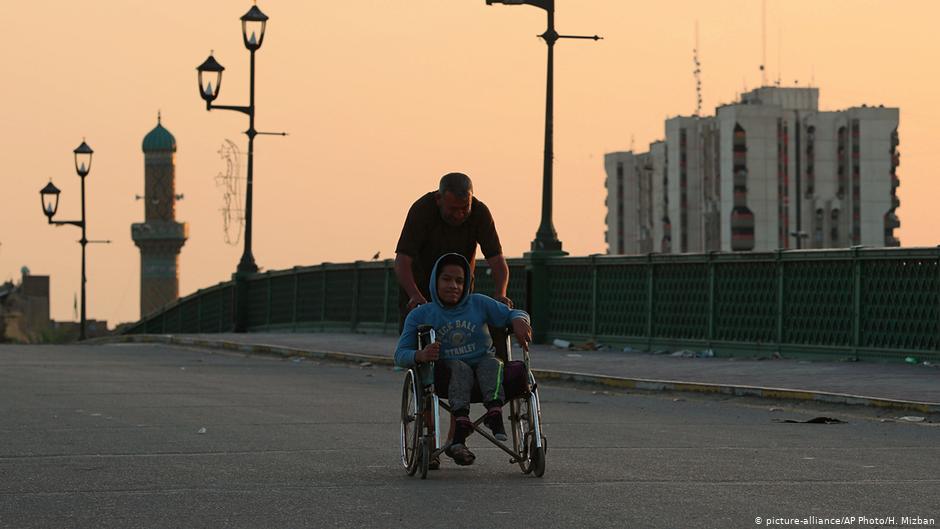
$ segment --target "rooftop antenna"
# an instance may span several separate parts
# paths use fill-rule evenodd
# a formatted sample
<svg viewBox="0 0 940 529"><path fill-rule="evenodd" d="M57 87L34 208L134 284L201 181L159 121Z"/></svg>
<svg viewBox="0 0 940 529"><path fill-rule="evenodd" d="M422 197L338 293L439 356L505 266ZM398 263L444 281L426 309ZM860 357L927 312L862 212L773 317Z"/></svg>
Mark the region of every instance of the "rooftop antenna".
<svg viewBox="0 0 940 529"><path fill-rule="evenodd" d="M696 85L696 108L694 116L698 117L701 113L702 101L701 66L699 55L699 31L698 22L696 19L695 24L695 44L693 50L693 60L694 68L693 73Z"/></svg>
<svg viewBox="0 0 940 529"><path fill-rule="evenodd" d="M762 0L762 57L760 66L761 76L761 86L765 86L767 84L766 79L766 67L765 69L766 61L766 0Z"/></svg>
<svg viewBox="0 0 940 529"><path fill-rule="evenodd" d="M634 134L631 134L630 143L630 151L633 152L634 152L635 144L635 138Z"/></svg>

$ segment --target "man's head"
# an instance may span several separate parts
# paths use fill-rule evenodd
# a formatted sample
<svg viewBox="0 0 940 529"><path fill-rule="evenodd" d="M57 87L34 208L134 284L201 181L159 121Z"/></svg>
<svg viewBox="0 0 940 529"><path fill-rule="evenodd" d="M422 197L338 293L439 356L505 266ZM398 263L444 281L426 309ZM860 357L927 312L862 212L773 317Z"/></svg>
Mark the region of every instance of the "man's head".
<svg viewBox="0 0 940 529"><path fill-rule="evenodd" d="M448 225L459 226L470 216L473 190L472 183L469 177L462 173L448 173L441 178L438 192L436 194L436 200L443 219Z"/></svg>

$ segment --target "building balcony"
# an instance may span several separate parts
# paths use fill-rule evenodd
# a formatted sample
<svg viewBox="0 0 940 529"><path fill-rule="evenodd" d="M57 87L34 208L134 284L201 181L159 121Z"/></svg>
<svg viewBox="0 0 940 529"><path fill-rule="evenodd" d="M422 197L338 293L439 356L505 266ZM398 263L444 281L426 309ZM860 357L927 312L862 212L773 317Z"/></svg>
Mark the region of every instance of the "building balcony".
<svg viewBox="0 0 940 529"><path fill-rule="evenodd" d="M188 237L188 228L187 224L173 221L151 221L143 223L134 223L131 227L131 232L132 238L135 242L142 241L149 241L172 240L185 241Z"/></svg>
<svg viewBox="0 0 940 529"><path fill-rule="evenodd" d="M886 215L885 216L885 229L894 229L899 228L901 224L899 219L896 214L892 212Z"/></svg>

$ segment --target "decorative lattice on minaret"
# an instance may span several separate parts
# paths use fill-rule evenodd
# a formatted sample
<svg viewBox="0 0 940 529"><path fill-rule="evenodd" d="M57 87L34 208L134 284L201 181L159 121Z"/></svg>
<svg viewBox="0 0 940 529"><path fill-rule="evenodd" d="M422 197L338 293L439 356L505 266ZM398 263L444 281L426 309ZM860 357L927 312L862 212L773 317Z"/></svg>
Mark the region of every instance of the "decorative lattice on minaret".
<svg viewBox="0 0 940 529"><path fill-rule="evenodd" d="M188 226L175 220L175 201L183 195L177 195L175 189L175 162L176 142L172 134L163 127L158 113L158 125L144 137L142 146L145 165L145 192L143 198L145 205L145 222L132 224L131 231L132 238L141 251L140 309L142 318L165 305L177 299L179 295L178 256L188 236Z"/></svg>

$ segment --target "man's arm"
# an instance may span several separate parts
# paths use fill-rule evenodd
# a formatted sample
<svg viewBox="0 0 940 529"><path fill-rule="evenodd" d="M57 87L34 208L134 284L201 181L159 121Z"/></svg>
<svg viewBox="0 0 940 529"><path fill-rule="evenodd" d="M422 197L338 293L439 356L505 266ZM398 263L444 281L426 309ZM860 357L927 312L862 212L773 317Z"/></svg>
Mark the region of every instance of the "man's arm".
<svg viewBox="0 0 940 529"><path fill-rule="evenodd" d="M492 273L492 278L494 282L494 293L493 298L503 303L512 308L512 301L506 296L509 278L509 267L502 253L486 259L489 265Z"/></svg>
<svg viewBox="0 0 940 529"><path fill-rule="evenodd" d="M405 291L409 297L408 309L427 302L417 287L413 272L412 265L413 260L412 257L402 253L397 253L394 266L397 279L400 285Z"/></svg>

